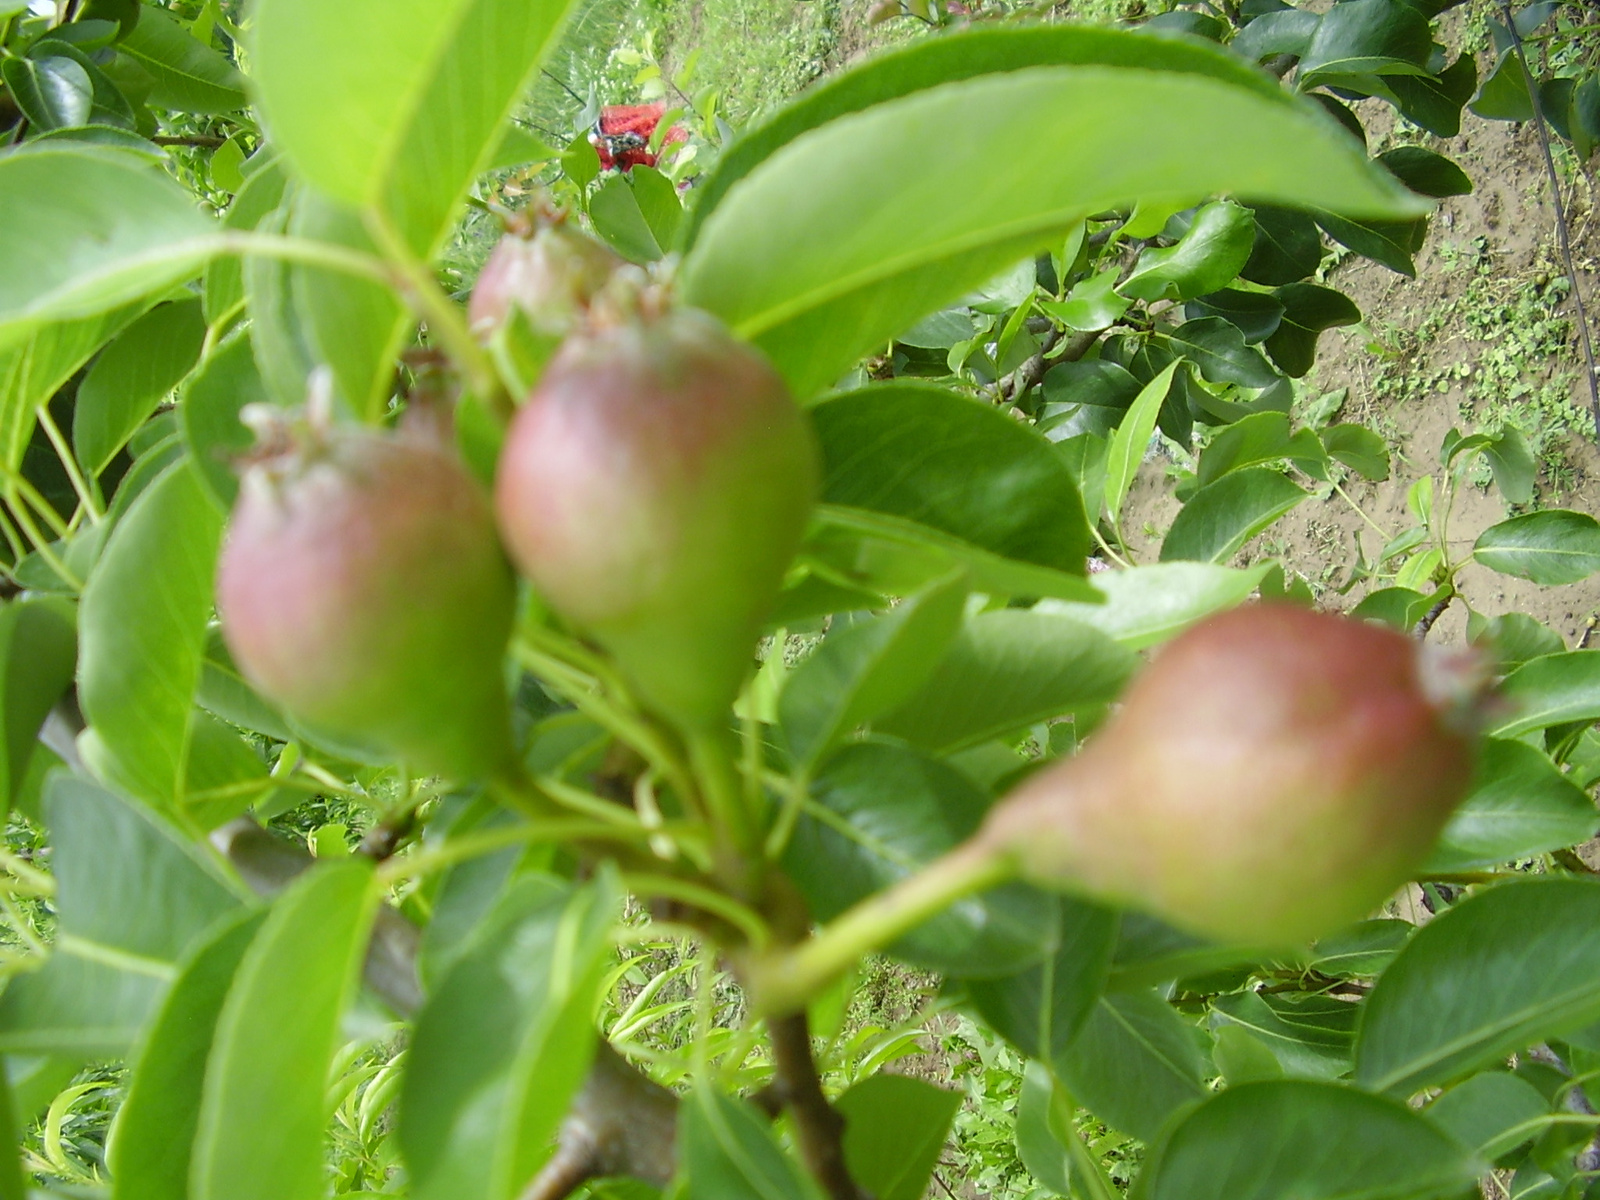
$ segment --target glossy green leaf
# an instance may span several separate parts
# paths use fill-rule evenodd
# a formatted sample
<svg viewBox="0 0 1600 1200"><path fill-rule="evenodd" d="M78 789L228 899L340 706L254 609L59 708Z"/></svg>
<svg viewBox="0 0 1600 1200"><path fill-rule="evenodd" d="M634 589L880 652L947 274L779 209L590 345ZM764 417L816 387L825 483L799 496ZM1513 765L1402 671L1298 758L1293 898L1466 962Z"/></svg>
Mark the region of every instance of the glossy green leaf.
<svg viewBox="0 0 1600 1200"><path fill-rule="evenodd" d="M1047 26L976 25L932 39L923 39L874 57L856 68L823 79L753 129L746 130L721 156L709 179L698 186L683 238L685 248L693 245L706 218L738 183L782 147L808 131L845 116L926 89L992 73L1068 64L1123 66L1210 76L1271 96L1273 84L1225 55L1180 40L1148 37L1128 38L1124 32L1082 24Z"/></svg>
<svg viewBox="0 0 1600 1200"><path fill-rule="evenodd" d="M1525 1046L1586 1025L1600 1015L1600 882L1585 879L1536 877L1492 888L1459 902L1422 928L1400 952L1367 1000L1357 1047L1357 1080L1366 1088L1406 1095L1428 1085L1447 1083Z"/></svg>
<svg viewBox="0 0 1600 1200"><path fill-rule="evenodd" d="M1508 425L1492 438L1482 452L1489 463L1497 486L1507 501L1514 504L1528 504L1532 502L1538 466L1528 441L1520 431Z"/></svg>
<svg viewBox="0 0 1600 1200"><path fill-rule="evenodd" d="M1325 975L1337 977L1369 978L1380 973L1417 928L1408 922L1392 919L1375 919L1357 923L1345 930L1322 939L1316 943L1307 964Z"/></svg>
<svg viewBox="0 0 1600 1200"><path fill-rule="evenodd" d="M1122 295L1138 300L1186 300L1219 289L1234 279L1250 257L1254 239L1254 221L1250 210L1228 201L1217 201L1199 208L1181 239L1169 249L1146 249L1127 278L1117 286Z"/></svg>
<svg viewBox="0 0 1600 1200"><path fill-rule="evenodd" d="M295 304L294 283L298 273L293 265L261 255L244 260L241 273L243 292L250 318L250 339L260 376L274 401L284 407L300 407L306 400L309 379L318 362L306 313ZM281 235L292 219L301 191L292 187L286 190L283 204L258 222L258 232Z"/></svg>
<svg viewBox="0 0 1600 1200"><path fill-rule="evenodd" d="M1486 732L1494 736L1508 738L1567 722L1600 720L1600 651L1585 650L1553 654L1528 661L1507 676L1500 688L1500 696L1510 708L1510 715Z"/></svg>
<svg viewBox="0 0 1600 1200"><path fill-rule="evenodd" d="M1365 74L1425 74L1433 42L1427 19L1402 0L1346 0L1322 18L1299 64L1298 79L1302 87L1313 85L1319 76Z"/></svg>
<svg viewBox="0 0 1600 1200"><path fill-rule="evenodd" d="M7 812L26 780L40 729L49 713L74 680L77 646L73 611L69 605L49 599L13 600L0 606L0 812Z"/></svg>
<svg viewBox="0 0 1600 1200"><path fill-rule="evenodd" d="M1196 492L1175 517L1161 546L1160 561L1179 561L1223 562L1240 549L1244 544L1302 501L1308 494L1278 471L1264 467L1251 467L1227 475Z"/></svg>
<svg viewBox="0 0 1600 1200"><path fill-rule="evenodd" d="M331 367L338 392L362 420L375 424L386 412L394 384L394 360L415 323L392 290L372 281L302 265L290 268L292 302L314 357ZM377 251L357 214L307 189L300 192L288 225L291 234L371 254Z"/></svg>
<svg viewBox="0 0 1600 1200"><path fill-rule="evenodd" d="M354 992L378 900L369 859L355 858L311 868L294 881L273 906L260 931L245 954L221 1010L207 1066L190 1174L190 1200L316 1200L323 1195L327 1078L340 1033L341 1017Z"/></svg>
<svg viewBox="0 0 1600 1200"><path fill-rule="evenodd" d="M56 142L0 156L0 256L9 266L0 276L0 350L8 347L45 322L93 317L193 277L216 249L213 223L199 212L185 191L167 175L124 154Z"/></svg>
<svg viewBox="0 0 1600 1200"><path fill-rule="evenodd" d="M1065 1052L1055 1060L1058 1073L1075 1098L1109 1125L1147 1141L1154 1139L1168 1119L1179 1109L1206 1096L1202 1081L1205 1069L1196 1031L1153 991L1112 993L1101 998Z"/></svg>
<svg viewBox="0 0 1600 1200"><path fill-rule="evenodd" d="M1041 601L1034 610L1061 614L1100 630L1130 649L1139 650L1166 640L1203 617L1238 605L1253 593L1271 566L1265 562L1243 570L1207 563L1172 562L1097 573L1089 578L1092 585L1105 596L1105 603L1093 605L1054 600Z"/></svg>
<svg viewBox="0 0 1600 1200"><path fill-rule="evenodd" d="M1323 249L1321 236L1313 219L1303 212L1269 205L1254 205L1256 232L1251 256L1241 271L1242 278L1274 287L1305 279L1316 271L1320 263Z"/></svg>
<svg viewBox="0 0 1600 1200"><path fill-rule="evenodd" d="M44 131L87 124L93 104L93 83L85 68L72 58L65 56L46 56L34 58L8 57L0 64L0 76L18 107L33 126Z"/></svg>
<svg viewBox="0 0 1600 1200"><path fill-rule="evenodd" d="M1243 1083L1282 1079L1285 1071L1270 1049L1257 1037L1240 1024L1226 1023L1212 1031L1212 1060L1226 1085L1232 1087Z"/></svg>
<svg viewBox="0 0 1600 1200"><path fill-rule="evenodd" d="M1352 220L1319 210L1315 214L1316 223L1336 242L1407 277L1416 277L1414 255L1420 250L1426 223L1421 219L1385 222Z"/></svg>
<svg viewBox="0 0 1600 1200"><path fill-rule="evenodd" d="M929 676L960 626L967 589L964 578L958 575L909 598L882 616L832 631L820 647L793 671L779 699L779 723L794 759L801 765L812 765L853 729L910 699Z"/></svg>
<svg viewBox="0 0 1600 1200"><path fill-rule="evenodd" d="M1321 432L1322 443L1329 457L1349 467L1365 479L1379 481L1387 479L1390 473L1390 457L1387 443L1378 433L1358 424L1346 423L1329 427Z"/></svg>
<svg viewBox="0 0 1600 1200"><path fill-rule="evenodd" d="M1043 384L1046 403L1052 405L1081 404L1127 410L1141 389L1141 385L1123 366L1103 359L1056 364L1046 372Z"/></svg>
<svg viewBox="0 0 1600 1200"><path fill-rule="evenodd" d="M1077 1136L1070 1126L1073 1110L1071 1102L1046 1065L1037 1061L1030 1061L1025 1068L1022 1089L1017 1103L1015 1133L1019 1158L1033 1179L1051 1193L1064 1197L1071 1195L1071 1156L1058 1133L1058 1129L1067 1136Z"/></svg>
<svg viewBox="0 0 1600 1200"><path fill-rule="evenodd" d="M990 804L989 797L956 768L903 746L867 740L845 746L819 770L812 786L812 798L796 828L782 863L818 921L827 922L858 902L940 856L975 832ZM1008 975L1039 959L1053 942L1054 904L1035 889L1012 884L954 905L895 942L890 952L915 964L956 977Z"/></svg>
<svg viewBox="0 0 1600 1200"><path fill-rule="evenodd" d="M155 107L204 114L230 113L245 107L244 78L228 59L191 35L187 29L164 10L147 4L135 26L117 47L145 70L154 82L147 102Z"/></svg>
<svg viewBox="0 0 1600 1200"><path fill-rule="evenodd" d="M844 1120L843 1151L852 1178L878 1200L921 1200L929 1186L931 1174L940 1157L951 1122L962 1101L962 1095L907 1076L877 1074L855 1084L835 1100L835 1107Z"/></svg>
<svg viewBox="0 0 1600 1200"><path fill-rule="evenodd" d="M819 1200L819 1191L791 1157L783 1152L766 1124L749 1105L712 1087L700 1086L689 1092L680 1108L677 1144L684 1195L722 1200Z"/></svg>
<svg viewBox="0 0 1600 1200"><path fill-rule="evenodd" d="M156 806L172 806L180 800L188 749L190 716L212 607L212 580L223 520L189 463L180 461L168 470L139 497L112 534L84 596L80 621L80 699L112 780Z"/></svg>
<svg viewBox="0 0 1600 1200"><path fill-rule="evenodd" d="M228 922L184 963L139 1052L128 1093L118 1117L118 1135L113 1141L110 1162L114 1200L189 1200L189 1174L207 1064L219 1016L239 965L267 914L255 910Z"/></svg>
<svg viewBox="0 0 1600 1200"><path fill-rule="evenodd" d="M100 354L78 389L72 431L75 454L87 472L97 475L197 362L206 330L198 298L161 303L128 326Z"/></svg>
<svg viewBox="0 0 1600 1200"><path fill-rule="evenodd" d="M1286 8L1256 15L1230 42L1230 49L1255 63L1282 54L1304 56L1321 20L1321 14L1293 8Z"/></svg>
<svg viewBox="0 0 1600 1200"><path fill-rule="evenodd" d="M1468 617L1468 637L1470 642L1491 652L1500 672L1505 673L1532 659L1565 651L1566 645L1561 635L1526 613L1510 612L1486 619L1475 613Z"/></svg>
<svg viewBox="0 0 1600 1200"><path fill-rule="evenodd" d="M1526 75L1514 49L1507 48L1500 53L1493 69L1470 104L1471 111L1482 118L1515 121L1533 120L1535 113L1533 100L1530 94Z"/></svg>
<svg viewBox="0 0 1600 1200"><path fill-rule="evenodd" d="M1430 873L1450 873L1495 865L1574 845L1595 835L1600 828L1600 814L1590 797L1554 766L1546 755L1522 742L1486 738L1473 789L1451 817L1424 870Z"/></svg>
<svg viewBox="0 0 1600 1200"><path fill-rule="evenodd" d="M968 619L924 684L911 699L872 724L876 731L896 736L937 753L947 753L1015 731L1042 720L1115 698L1136 663L1132 652L1094 628L1056 613L1006 609L984 613Z"/></svg>
<svg viewBox="0 0 1600 1200"><path fill-rule="evenodd" d="M687 301L711 310L766 351L801 396L831 383L862 353L1070 229L1087 214L1131 201L1163 201L1224 191L1374 214L1399 212L1398 184L1376 179L1355 148L1321 112L1217 78L1114 68L1056 66L970 79L891 100L786 144L738 183L706 219L681 275ZM922 150L932 130L947 151L931 158ZM1240 136L1219 144L1210 132L1228 127ZM967 185L976 177L997 183L980 194Z"/></svg>
<svg viewBox="0 0 1600 1200"><path fill-rule="evenodd" d="M467 188L494 157L502 130L569 9L567 0L354 0L329 5L317 0L261 0L254 9L251 66L262 116L298 174L337 202L387 213L400 237L417 253L431 253L446 235Z"/></svg>
<svg viewBox="0 0 1600 1200"><path fill-rule="evenodd" d="M1186 322L1166 335L1169 349L1193 363L1207 381L1219 384L1237 384L1243 387L1257 389L1269 388L1283 381L1259 348L1246 345L1243 333L1233 324L1221 317L1205 316Z"/></svg>
<svg viewBox="0 0 1600 1200"><path fill-rule="evenodd" d="M1441 137L1453 137L1460 133L1462 108L1477 89L1477 68L1473 52L1462 52L1451 65L1437 75L1389 76L1384 81L1399 103L1399 110L1407 119Z"/></svg>
<svg viewBox="0 0 1600 1200"><path fill-rule="evenodd" d="M546 876L527 876L517 881L435 987L417 1023L403 1088L398 1133L412 1176L412 1194L420 1200L514 1200L553 1149L549 1142L592 1061L595 1035L591 1019L611 956L610 932L621 904L614 877L607 874L589 886L574 890Z"/></svg>
<svg viewBox="0 0 1600 1200"><path fill-rule="evenodd" d="M1167 1137L1143 1182L1149 1200L1361 1200L1438 1200L1465 1192L1480 1166L1462 1144L1399 1102L1327 1083L1284 1080L1249 1083L1225 1090L1191 1112Z"/></svg>
<svg viewBox="0 0 1600 1200"><path fill-rule="evenodd" d="M829 398L811 410L824 456L824 502L896 516L942 532L997 555L1081 576L1090 539L1075 481L1046 438L990 405L928 385L896 384L866 388Z"/></svg>
<svg viewBox="0 0 1600 1200"><path fill-rule="evenodd" d="M663 258L664 250L646 219L628 175L618 173L605 180L589 201L589 213L597 233L619 254L635 263L647 264Z"/></svg>
<svg viewBox="0 0 1600 1200"><path fill-rule="evenodd" d="M1342 292L1315 284L1296 282L1279 287L1274 294L1284 307L1284 316L1274 333L1266 339L1266 350L1278 367L1292 377L1299 378L1306 374L1314 363L1317 343L1321 333L1331 328L1353 324L1362 320L1359 308Z"/></svg>
<svg viewBox="0 0 1600 1200"><path fill-rule="evenodd" d="M1105 483L1104 508L1107 516L1114 526L1119 520L1122 507L1147 450L1161 409L1171 389L1174 376L1180 364L1174 361L1142 388L1112 437L1108 451Z"/></svg>
<svg viewBox="0 0 1600 1200"><path fill-rule="evenodd" d="M1056 899L1060 914L1042 960L1020 972L992 979L973 979L966 982L967 997L985 1022L1029 1057L1051 1060L1061 1055L1085 1021L1105 988L1117 932L1118 913L1086 902L1066 897Z"/></svg>
<svg viewBox="0 0 1600 1200"><path fill-rule="evenodd" d="M193 846L127 802L81 779L60 773L49 783L45 810L52 836L58 929L54 953L39 971L12 979L0 1000L0 1050L21 1053L70 1053L85 1058L125 1055L177 971L177 964L204 931L240 903Z"/></svg>
<svg viewBox="0 0 1600 1200"><path fill-rule="evenodd" d="M1464 171L1448 158L1419 146L1400 146L1385 152L1376 159L1412 190L1422 195L1437 198L1470 194L1473 189L1471 181Z"/></svg>
<svg viewBox="0 0 1600 1200"><path fill-rule="evenodd" d="M1553 509L1516 516L1484 530L1475 543L1474 556L1479 563L1503 574L1526 578L1543 585L1572 584L1600 570L1600 524L1590 514L1571 510Z"/></svg>
<svg viewBox="0 0 1600 1200"><path fill-rule="evenodd" d="M247 403L271 403L255 362L248 330L232 336L215 349L185 386L179 411L183 436L191 466L221 513L230 511L239 486L235 463L254 445L255 435L239 421L238 414Z"/></svg>
<svg viewBox="0 0 1600 1200"><path fill-rule="evenodd" d="M1423 1110L1425 1115L1463 1144L1487 1160L1498 1158L1530 1140L1540 1132L1539 1120L1549 1114L1550 1104L1531 1083L1508 1071L1488 1071L1472 1077L1445 1093Z"/></svg>
<svg viewBox="0 0 1600 1200"><path fill-rule="evenodd" d="M1288 415L1276 412L1262 412L1245 417L1220 431L1202 451L1196 474L1198 487L1205 487L1230 472L1287 458L1314 465L1323 461L1324 451L1315 434L1304 430L1291 434Z"/></svg>
<svg viewBox="0 0 1600 1200"><path fill-rule="evenodd" d="M1191 319L1210 316L1221 317L1239 330L1246 345L1255 345L1267 338L1277 329L1285 311L1282 302L1270 294L1226 288L1191 299L1185 307L1185 315Z"/></svg>
<svg viewBox="0 0 1600 1200"><path fill-rule="evenodd" d="M1272 1054L1287 1077L1334 1080L1350 1071L1354 1029L1358 1012L1357 1007L1344 1001L1320 997L1291 998L1265 996L1249 990L1218 997L1211 1003L1213 1030L1232 1024L1245 1030Z"/></svg>
<svg viewBox="0 0 1600 1200"><path fill-rule="evenodd" d="M262 159L262 152L251 159L252 166L261 160L235 195L223 220L223 228L233 230L253 230L282 204L287 179L280 161L275 158ZM242 266L239 257L226 256L214 260L207 266L203 279L203 303L207 323L216 323L244 299Z"/></svg>

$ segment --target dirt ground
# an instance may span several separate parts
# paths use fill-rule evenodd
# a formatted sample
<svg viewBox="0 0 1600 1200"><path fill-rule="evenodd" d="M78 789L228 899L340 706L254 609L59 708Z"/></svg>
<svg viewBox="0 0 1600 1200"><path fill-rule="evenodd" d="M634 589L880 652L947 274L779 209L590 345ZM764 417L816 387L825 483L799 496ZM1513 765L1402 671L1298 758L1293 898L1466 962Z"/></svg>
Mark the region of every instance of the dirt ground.
<svg viewBox="0 0 1600 1200"><path fill-rule="evenodd" d="M1431 329L1428 318L1455 299L1466 277L1458 262L1463 254L1488 256L1495 281L1510 286L1562 276L1550 189L1534 127L1483 120L1465 112L1460 137L1422 142L1457 162L1474 183L1473 194L1442 201L1411 280L1366 259L1348 258L1333 271L1328 283L1350 294L1364 312L1364 324L1324 333L1311 383L1321 392L1349 389L1337 420L1366 423L1388 436L1395 465L1387 482L1350 481L1345 488L1382 529L1394 534L1413 523L1406 509L1406 491L1420 475L1437 469L1440 441L1451 426L1471 432L1460 411L1476 364L1516 330ZM1241 552L1240 563L1278 554L1315 585L1322 606L1349 608L1377 584L1359 584L1343 596L1337 591L1359 540L1369 561L1382 544L1377 533L1337 496L1307 501ZM1560 587L1540 587L1471 565L1459 577L1461 596L1480 613L1526 612L1549 625L1575 646L1600 607L1600 578ZM1536 505L1600 513L1600 455L1589 427L1559 440L1560 470L1541 469ZM1166 477L1172 461L1157 453L1143 467L1129 500L1131 519L1124 522L1139 561L1154 561L1160 544L1143 530L1165 531L1178 508ZM1592 318L1600 313L1600 222L1594 221L1592 173L1565 182L1578 285ZM1401 367L1425 375L1460 375L1447 389L1396 401L1376 386L1385 360L1370 348L1375 328L1408 349ZM1450 525L1451 547L1464 555L1482 530L1512 514L1496 490L1469 486L1458 494ZM1524 361L1529 393L1548 380L1569 376L1572 399L1583 409L1590 404L1575 327L1557 353ZM1376 151L1393 128L1389 108L1370 100L1359 109ZM1457 602L1439 620L1436 639L1450 643L1465 637L1466 609Z"/></svg>

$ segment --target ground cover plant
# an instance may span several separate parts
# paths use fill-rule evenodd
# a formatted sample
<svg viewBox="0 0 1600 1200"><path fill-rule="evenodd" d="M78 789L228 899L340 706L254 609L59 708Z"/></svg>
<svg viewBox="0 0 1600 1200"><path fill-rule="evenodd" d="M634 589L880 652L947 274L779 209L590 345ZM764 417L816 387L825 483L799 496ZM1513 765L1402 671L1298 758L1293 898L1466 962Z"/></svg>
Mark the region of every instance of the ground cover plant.
<svg viewBox="0 0 1600 1200"><path fill-rule="evenodd" d="M1600 829L1600 655L1515 608L1470 600L1474 572L1538 592L1600 572L1600 522L1553 502L1552 445L1524 433L1487 382L1420 453L1341 413L1350 396L1310 385L1327 334L1364 321L1338 270L1358 258L1413 275L1432 211L1472 186L1444 151L1465 109L1514 120L1517 85L1580 172L1590 153L1591 24L1575 4L1478 13L1496 61L1445 50L1449 6L1424 0L1174 7L1113 29L1032 5L880 4L871 19L909 32L781 105L726 103L732 48L702 66L621 9L517 0L0 3L0 537L6 986L0 994L0 1198L649 1197L914 1200L931 1190L1082 1198L1587 1196L1595 1170L1589 1082L1600 1065L1600 888L1583 845ZM1261 550L1289 515L1331 502L1376 529L1362 489L1400 483L1407 520L1315 577ZM930 1015L967 1097L916 1072ZM1510 511L1461 537L1459 508L1492 493ZM1137 507L1154 477L1168 509Z"/></svg>

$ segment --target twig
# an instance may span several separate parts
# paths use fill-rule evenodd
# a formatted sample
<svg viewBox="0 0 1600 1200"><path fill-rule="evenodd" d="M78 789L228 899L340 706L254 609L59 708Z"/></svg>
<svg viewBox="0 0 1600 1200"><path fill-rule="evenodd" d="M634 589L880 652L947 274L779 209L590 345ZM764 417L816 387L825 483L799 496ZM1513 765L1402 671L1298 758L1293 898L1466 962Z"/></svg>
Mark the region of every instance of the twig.
<svg viewBox="0 0 1600 1200"><path fill-rule="evenodd" d="M1001 383L1001 393L1007 400L1015 402L1040 383L1046 371L1046 360L1063 340L1065 330L1053 329L1037 352L1028 359ZM1090 332L1075 332L1065 340L1065 347L1054 359L1053 364L1080 360L1104 331Z"/></svg>
<svg viewBox="0 0 1600 1200"><path fill-rule="evenodd" d="M787 1106L794 1118L802 1159L832 1200L866 1200L845 1166L842 1136L845 1122L824 1096L812 1052L811 1038L804 1010L783 1017L769 1018L768 1027L777 1075Z"/></svg>
<svg viewBox="0 0 1600 1200"><path fill-rule="evenodd" d="M158 146L178 146L208 148L218 148L230 139L213 135L157 135L147 139Z"/></svg>
<svg viewBox="0 0 1600 1200"><path fill-rule="evenodd" d="M1508 0L1500 0L1501 12L1526 83L1534 114L1534 121L1550 186L1555 212L1558 242L1575 309L1586 366L1596 437L1600 441L1600 375L1597 370L1592 344L1589 323L1571 250L1569 230L1559 177L1554 163L1547 123L1537 82L1528 63L1523 44Z"/></svg>
<svg viewBox="0 0 1600 1200"><path fill-rule="evenodd" d="M1413 631L1413 636L1419 641L1424 640L1433 626L1449 605L1455 593L1451 590L1440 599L1435 602L1417 623Z"/></svg>

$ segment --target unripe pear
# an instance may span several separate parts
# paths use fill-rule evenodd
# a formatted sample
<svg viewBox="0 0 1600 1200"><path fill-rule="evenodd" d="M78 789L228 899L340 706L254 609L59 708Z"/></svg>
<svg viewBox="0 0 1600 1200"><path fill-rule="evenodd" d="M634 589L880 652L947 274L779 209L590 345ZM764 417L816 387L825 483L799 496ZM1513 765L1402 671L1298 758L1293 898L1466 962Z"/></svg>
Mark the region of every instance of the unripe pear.
<svg viewBox="0 0 1600 1200"><path fill-rule="evenodd" d="M501 665L513 619L516 581L497 538L489 499L446 444L431 432L411 429L394 434L340 427L302 429L253 461L244 473L218 566L217 603L225 638L246 679L313 735L320 733L338 745L403 761L417 770L463 779L491 776L507 766L511 756L509 702Z"/></svg>
<svg viewBox="0 0 1600 1200"><path fill-rule="evenodd" d="M514 561L555 610L608 649L648 705L688 729L704 729L722 720L749 668L763 617L774 602L816 499L819 470L814 434L778 374L759 353L703 312L682 309L631 316L567 340L510 427L497 473L496 503L501 529Z"/></svg>
<svg viewBox="0 0 1600 1200"><path fill-rule="evenodd" d="M1026 879L1149 911L1173 924L1215 939L1269 946L1303 943L1369 914L1418 868L1470 782L1474 759L1473 716L1481 679L1474 661L1422 646L1387 628L1283 604L1259 604L1208 619L1173 641L1131 685L1123 706L1079 755L1035 773L993 810L977 840L996 852L1011 855Z"/></svg>
<svg viewBox="0 0 1600 1200"><path fill-rule="evenodd" d="M486 342L506 322L514 306L522 309L536 332L552 335L565 334L577 324L617 269L624 265L623 260L598 241L569 226L559 215L539 214L530 235L526 230L509 232L492 251L473 289L469 304L469 319L473 333Z"/></svg>

